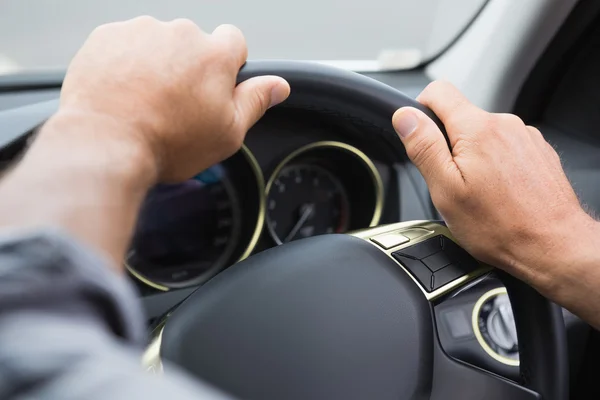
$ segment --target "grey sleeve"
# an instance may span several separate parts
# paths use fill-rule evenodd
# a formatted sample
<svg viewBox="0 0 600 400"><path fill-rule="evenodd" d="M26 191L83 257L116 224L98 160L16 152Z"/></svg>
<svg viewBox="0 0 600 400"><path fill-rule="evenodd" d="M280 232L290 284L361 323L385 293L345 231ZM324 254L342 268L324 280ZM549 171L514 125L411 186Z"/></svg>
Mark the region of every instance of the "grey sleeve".
<svg viewBox="0 0 600 400"><path fill-rule="evenodd" d="M231 399L224 394L193 379L174 366L169 366L165 375L152 375L145 372L141 364L141 351L144 343L145 329L143 314L133 287L125 278L117 275L100 256L61 232L54 230L0 234L0 399L46 398L51 399L171 399L218 400Z"/></svg>

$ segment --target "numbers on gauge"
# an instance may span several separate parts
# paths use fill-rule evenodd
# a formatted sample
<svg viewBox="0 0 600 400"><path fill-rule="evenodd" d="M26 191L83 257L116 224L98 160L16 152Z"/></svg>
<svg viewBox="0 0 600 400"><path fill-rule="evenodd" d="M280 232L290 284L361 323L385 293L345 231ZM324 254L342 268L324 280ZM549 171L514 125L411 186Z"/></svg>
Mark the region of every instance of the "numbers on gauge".
<svg viewBox="0 0 600 400"><path fill-rule="evenodd" d="M274 241L278 244L321 234L334 233L340 233L346 231L349 225L349 206L348 197L344 188L339 179L329 171L321 166L309 164L293 164L283 168L275 178L268 194L267 205L267 227Z"/></svg>

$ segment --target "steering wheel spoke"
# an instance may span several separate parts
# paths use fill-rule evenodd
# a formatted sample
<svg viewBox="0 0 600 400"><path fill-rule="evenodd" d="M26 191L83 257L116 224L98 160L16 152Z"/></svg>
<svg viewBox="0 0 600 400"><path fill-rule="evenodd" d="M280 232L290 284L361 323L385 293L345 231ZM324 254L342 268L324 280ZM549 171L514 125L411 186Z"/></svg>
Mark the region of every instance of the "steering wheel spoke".
<svg viewBox="0 0 600 400"><path fill-rule="evenodd" d="M533 391L505 378L453 359L446 354L436 340L433 352L434 361L431 400L473 399L500 400L508 399L515 400L541 399L540 395Z"/></svg>
<svg viewBox="0 0 600 400"><path fill-rule="evenodd" d="M444 224L427 221L416 221L388 225L353 233L353 235L367 240L391 258L415 281L429 301L433 301L458 288L469 283L478 277L490 271L491 267L481 264L472 257L455 242L451 233Z"/></svg>

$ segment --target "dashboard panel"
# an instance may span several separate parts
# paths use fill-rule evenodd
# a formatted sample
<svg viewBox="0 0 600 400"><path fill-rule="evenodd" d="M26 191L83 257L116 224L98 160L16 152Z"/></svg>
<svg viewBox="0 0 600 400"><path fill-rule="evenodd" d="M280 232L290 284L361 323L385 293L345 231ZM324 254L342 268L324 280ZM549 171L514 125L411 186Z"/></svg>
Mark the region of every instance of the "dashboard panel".
<svg viewBox="0 0 600 400"><path fill-rule="evenodd" d="M333 141L343 143L358 149L370 159L377 170L383 187L383 202L379 224L404 220L434 219L439 217L431 203L427 186L414 165L390 152L388 145L380 142L374 134L372 139L368 132L362 131L351 123L330 116L285 108L285 104L269 111L250 131L245 140L245 145L256 161L265 185L279 164L289 155L298 149L321 141ZM0 171L18 159L26 145L26 140L14 140L25 132L32 133L57 108L64 72L58 71L43 72L8 75L0 75L0 111L2 115L3 129L0 133ZM194 281L181 283L176 290L160 284L161 280L153 277L157 284L151 286L143 282L143 268L139 268L142 272L136 277L134 272L130 274L137 287L149 319L153 319L163 314L182 300L212 274L212 271ZM412 71L372 73L366 75L398 89L414 98L430 82L421 69ZM277 245L269 234L264 222L259 227L252 254ZM240 204L244 207L261 208L247 204L254 179L249 178L240 186L234 185L237 198L243 199ZM234 177L247 172L241 170L232 170L228 161L225 165L228 176ZM253 235L247 232L241 234L237 244L248 244ZM239 225L244 229L252 226L246 213L242 210L241 217L247 220ZM233 264L237 259L235 254L224 264L223 268Z"/></svg>
<svg viewBox="0 0 600 400"><path fill-rule="evenodd" d="M350 134L344 127L316 116L286 110L269 113L250 130L243 148L230 158L182 183L173 185L159 185L150 191L143 205L125 265L144 294L200 285L222 270L252 254L286 242L320 234L345 232L374 226L384 221L395 222L397 207L386 203L386 194L398 191L391 178L391 160L376 156L378 149L358 133Z"/></svg>
<svg viewBox="0 0 600 400"><path fill-rule="evenodd" d="M407 204L413 207L411 197L423 201L408 173L408 164L391 152L386 143L349 123L313 112L281 108L269 111L248 133L244 146L233 156L181 183L173 184L160 184L150 190L143 203L124 264L143 297L172 290L197 287L224 269L253 254L289 241L321 234L346 232L398 221ZM0 158L5 169L18 159L34 136L34 129L28 136L4 149ZM404 213L403 218L422 219L432 217L425 212L412 216ZM399 201L405 193L407 197L406 203Z"/></svg>
<svg viewBox="0 0 600 400"><path fill-rule="evenodd" d="M131 244L125 260L126 267L133 276L152 288L165 291L171 288L179 288L198 285L209 279L229 264L247 257L253 250L261 233L264 220L264 179L256 160L248 148L244 146L240 151L228 159L201 172L184 182L175 184L160 184L150 190L142 206Z"/></svg>

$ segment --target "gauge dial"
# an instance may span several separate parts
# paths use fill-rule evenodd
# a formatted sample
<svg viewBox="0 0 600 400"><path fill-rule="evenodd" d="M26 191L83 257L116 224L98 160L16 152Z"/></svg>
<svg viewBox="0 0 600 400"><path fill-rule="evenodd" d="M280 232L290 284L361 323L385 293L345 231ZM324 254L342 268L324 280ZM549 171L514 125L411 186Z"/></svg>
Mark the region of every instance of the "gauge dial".
<svg viewBox="0 0 600 400"><path fill-rule="evenodd" d="M201 282L207 279L224 266L231 256L239 238L240 228L240 207L233 186L227 177L223 166L219 164L180 184L159 185L150 191L143 205L127 260L129 267L150 280L171 287L182 287Z"/></svg>
<svg viewBox="0 0 600 400"><path fill-rule="evenodd" d="M348 197L341 182L330 172L326 169L316 165L304 164L292 164L283 168L274 180L267 197L267 227L276 243L281 244L297 239L328 233L340 233L346 231L349 225L349 204Z"/></svg>

